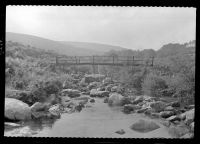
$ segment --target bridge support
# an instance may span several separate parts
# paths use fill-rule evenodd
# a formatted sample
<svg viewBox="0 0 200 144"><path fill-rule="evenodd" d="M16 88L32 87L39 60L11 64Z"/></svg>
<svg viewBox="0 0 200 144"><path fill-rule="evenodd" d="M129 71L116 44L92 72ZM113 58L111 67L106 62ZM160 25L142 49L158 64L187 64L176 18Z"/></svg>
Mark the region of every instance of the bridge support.
<svg viewBox="0 0 200 144"><path fill-rule="evenodd" d="M92 70L93 74L97 74L99 70L97 69L99 68L98 65L92 65Z"/></svg>

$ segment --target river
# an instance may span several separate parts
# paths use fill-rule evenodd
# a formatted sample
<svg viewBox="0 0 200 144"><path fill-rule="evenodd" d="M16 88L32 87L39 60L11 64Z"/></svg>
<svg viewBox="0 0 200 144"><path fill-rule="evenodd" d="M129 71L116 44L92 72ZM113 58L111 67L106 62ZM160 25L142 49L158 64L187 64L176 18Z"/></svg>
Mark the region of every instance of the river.
<svg viewBox="0 0 200 144"><path fill-rule="evenodd" d="M96 98L94 103L89 103L90 107L86 107L80 112L71 113L71 114L66 113L62 114L60 119L57 119L54 123L46 121L42 123L30 122L24 124L24 127L8 130L10 129L5 129L4 134L6 136L19 136L23 131L25 134L25 136L40 137L81 137L116 138L122 137L123 138L155 138L153 137L171 138L172 136L168 133L168 129L160 123L160 120L156 119L152 119L142 114L132 113L134 114L125 114L122 112L120 107L109 107L107 103L103 103L103 99ZM160 128L147 133L143 133L132 130L130 126L136 122L141 119L146 119L151 120L158 124ZM121 129L125 130L125 134L121 135L114 132ZM26 131L31 131L31 133L26 135Z"/></svg>

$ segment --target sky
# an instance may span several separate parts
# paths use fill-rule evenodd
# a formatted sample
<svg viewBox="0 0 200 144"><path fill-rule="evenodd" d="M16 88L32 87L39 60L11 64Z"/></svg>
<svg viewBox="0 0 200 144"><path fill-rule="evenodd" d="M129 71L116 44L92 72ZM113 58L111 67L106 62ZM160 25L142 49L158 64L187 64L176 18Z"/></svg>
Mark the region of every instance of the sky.
<svg viewBox="0 0 200 144"><path fill-rule="evenodd" d="M156 50L160 48L165 44L172 43L184 43L195 39L196 25L196 8L155 7L102 7L82 6L6 6L6 32L11 32L27 34L58 41L69 41L90 42L108 44L136 50L149 49L154 49Z"/></svg>

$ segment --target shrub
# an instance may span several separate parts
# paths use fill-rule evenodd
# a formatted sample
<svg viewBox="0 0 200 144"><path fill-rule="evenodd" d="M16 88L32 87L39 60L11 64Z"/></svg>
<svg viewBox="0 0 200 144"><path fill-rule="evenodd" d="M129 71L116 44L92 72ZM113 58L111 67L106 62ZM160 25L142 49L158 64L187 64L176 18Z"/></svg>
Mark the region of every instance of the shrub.
<svg viewBox="0 0 200 144"><path fill-rule="evenodd" d="M43 101L47 98L52 94L58 94L62 87L62 84L58 79L54 78L49 78L47 79L36 81L29 86L30 91L31 89L31 93L33 97L33 99L35 99L37 101Z"/></svg>
<svg viewBox="0 0 200 144"><path fill-rule="evenodd" d="M151 73L147 75L142 84L142 89L145 95L146 94L152 96L162 96L162 91L167 88L167 85L165 81L162 77L155 75Z"/></svg>

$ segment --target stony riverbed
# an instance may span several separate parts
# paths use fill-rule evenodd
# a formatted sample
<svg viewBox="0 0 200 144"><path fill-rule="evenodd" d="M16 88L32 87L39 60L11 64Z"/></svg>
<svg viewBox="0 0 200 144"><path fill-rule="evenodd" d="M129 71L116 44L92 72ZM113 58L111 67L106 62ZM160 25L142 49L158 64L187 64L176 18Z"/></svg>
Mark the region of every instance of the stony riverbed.
<svg viewBox="0 0 200 144"><path fill-rule="evenodd" d="M89 81L86 87L81 87L85 89L68 89L64 87L59 96L61 100L60 103L55 104L36 102L30 106L23 102L14 98L5 98L5 118L20 121L15 123L5 122L4 136L44 137L94 137L117 138L121 137L132 138L155 138L153 137L162 138L192 138L194 131L194 104L183 108L180 103L177 101L168 102L167 98L159 98L141 95L141 96L130 95L124 92L124 87L112 81L108 78L103 80L103 76L101 80L93 78L87 79Z"/></svg>

